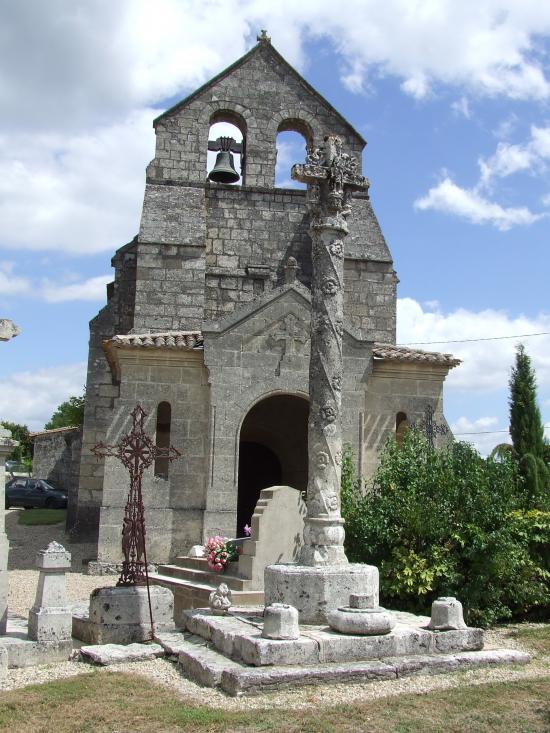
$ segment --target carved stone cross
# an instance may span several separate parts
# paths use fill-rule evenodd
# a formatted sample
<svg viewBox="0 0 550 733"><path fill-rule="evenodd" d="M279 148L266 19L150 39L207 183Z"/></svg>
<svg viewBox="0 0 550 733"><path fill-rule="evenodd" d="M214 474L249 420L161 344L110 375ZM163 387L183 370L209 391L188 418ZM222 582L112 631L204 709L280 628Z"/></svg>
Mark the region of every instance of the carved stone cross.
<svg viewBox="0 0 550 733"><path fill-rule="evenodd" d="M304 531L304 542L299 562L304 565L342 565L348 562L343 546L344 538L343 520L340 511L340 490L342 451L341 418L343 308L344 239L348 232L346 219L351 211L351 199L353 191L367 191L369 184L366 178L358 174L358 164L355 158L342 151L342 141L336 136L326 136L323 148L309 149L305 164L295 165L292 169L292 178L308 184L307 199L311 217L310 234L312 241L312 266L311 350L309 375L310 413L308 428L309 473L307 493L307 514Z"/></svg>
<svg viewBox="0 0 550 733"><path fill-rule="evenodd" d="M123 562L121 575L117 583L118 586L140 585L147 582L147 563L145 543L145 525L141 483L144 471L159 457L165 457L171 462L182 455L172 446L165 448L158 448L144 431L144 421L147 414L138 404L131 413L132 421L132 430L116 445L107 445L101 442L91 450L96 457L114 456L126 467L130 475L130 486L123 520L122 541Z"/></svg>
<svg viewBox="0 0 550 733"><path fill-rule="evenodd" d="M305 331L301 321L299 321L293 314L288 314L279 324L279 330L270 335L270 340L274 343L282 343L283 347L283 356L287 354L291 355L299 353L300 345L303 345L308 339L308 335Z"/></svg>

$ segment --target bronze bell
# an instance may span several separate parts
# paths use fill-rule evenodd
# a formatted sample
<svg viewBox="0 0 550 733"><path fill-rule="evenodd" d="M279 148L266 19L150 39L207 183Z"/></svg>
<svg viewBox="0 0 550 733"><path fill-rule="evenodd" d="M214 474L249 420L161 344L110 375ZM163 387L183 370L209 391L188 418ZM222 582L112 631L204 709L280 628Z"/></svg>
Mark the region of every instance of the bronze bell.
<svg viewBox="0 0 550 733"><path fill-rule="evenodd" d="M219 142L220 152L218 152L215 164L213 168L208 175L208 179L214 182L228 184L237 182L240 177L234 166L233 156L231 152L231 146L235 141L229 137L220 137Z"/></svg>

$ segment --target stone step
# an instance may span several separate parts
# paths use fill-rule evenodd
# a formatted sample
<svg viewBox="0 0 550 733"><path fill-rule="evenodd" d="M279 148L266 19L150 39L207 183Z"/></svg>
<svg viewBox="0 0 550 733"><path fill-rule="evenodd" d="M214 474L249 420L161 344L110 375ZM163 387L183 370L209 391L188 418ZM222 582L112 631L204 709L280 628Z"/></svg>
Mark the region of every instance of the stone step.
<svg viewBox="0 0 550 733"><path fill-rule="evenodd" d="M219 573L206 569L201 569L184 567L173 564L165 564L158 567L157 574L161 575L210 586L212 589L217 588L220 583L226 583L231 590L240 591L251 590L251 581L237 576L225 573Z"/></svg>
<svg viewBox="0 0 550 733"><path fill-rule="evenodd" d="M187 638L185 645L180 650L178 661L178 667L184 676L206 687L220 686L223 674L229 674L233 673L238 675L245 670L245 666L226 657L215 650L210 648L205 640L200 637L192 635Z"/></svg>
<svg viewBox="0 0 550 733"><path fill-rule="evenodd" d="M203 557L190 557L185 555L176 557L171 564L177 566L204 570L208 570L207 559Z"/></svg>
<svg viewBox="0 0 550 733"><path fill-rule="evenodd" d="M331 663L306 666L272 666L263 668L245 667L234 669L223 669L219 685L224 691L233 696L266 692L283 687L354 681L368 682L379 680L395 680L399 678L417 674L440 674L497 665L514 664L527 664L530 660L529 655L523 652L503 649L497 650L466 652L444 655L421 655L410 658L402 657L393 657L363 662Z"/></svg>
<svg viewBox="0 0 550 733"><path fill-rule="evenodd" d="M150 582L169 588L174 593L174 619L177 626L181 625L181 615L184 610L196 608L208 608L209 594L213 591L213 586L177 578L159 573L149 574ZM234 606L261 606L264 602L264 595L263 591L232 590L232 596Z"/></svg>

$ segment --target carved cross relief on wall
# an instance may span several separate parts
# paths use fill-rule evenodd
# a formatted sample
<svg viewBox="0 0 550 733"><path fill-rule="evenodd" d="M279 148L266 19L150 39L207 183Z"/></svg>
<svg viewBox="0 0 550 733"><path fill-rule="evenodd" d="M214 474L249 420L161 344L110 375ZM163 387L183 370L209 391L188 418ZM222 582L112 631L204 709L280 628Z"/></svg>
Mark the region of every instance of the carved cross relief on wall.
<svg viewBox="0 0 550 733"><path fill-rule="evenodd" d="M286 356L299 355L306 355L309 350L309 331L308 324L294 313L289 313L280 319L269 324L252 335L246 343L246 350L259 353L272 352L279 353L280 357L275 373L279 375L281 363Z"/></svg>

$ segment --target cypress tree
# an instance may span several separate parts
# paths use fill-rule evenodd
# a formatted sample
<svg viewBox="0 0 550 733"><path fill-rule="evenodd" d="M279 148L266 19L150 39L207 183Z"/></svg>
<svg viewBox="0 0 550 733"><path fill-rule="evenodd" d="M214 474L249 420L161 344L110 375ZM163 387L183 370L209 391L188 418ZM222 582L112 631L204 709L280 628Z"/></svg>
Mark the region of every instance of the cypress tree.
<svg viewBox="0 0 550 733"><path fill-rule="evenodd" d="M525 351L524 344L517 346L515 365L512 369L510 381L510 432L515 454L518 460L524 481L528 508L533 506L544 500L548 484L548 470L544 461L545 450L544 428L537 402L535 374L529 357Z"/></svg>

